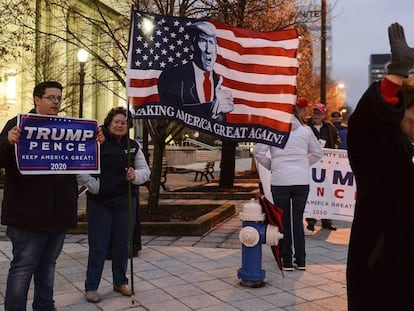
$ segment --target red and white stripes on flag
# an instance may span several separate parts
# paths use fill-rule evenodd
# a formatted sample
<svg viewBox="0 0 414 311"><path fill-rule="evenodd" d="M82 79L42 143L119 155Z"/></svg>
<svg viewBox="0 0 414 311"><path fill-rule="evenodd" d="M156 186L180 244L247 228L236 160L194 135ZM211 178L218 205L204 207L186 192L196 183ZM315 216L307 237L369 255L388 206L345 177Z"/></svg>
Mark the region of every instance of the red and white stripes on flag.
<svg viewBox="0 0 414 311"><path fill-rule="evenodd" d="M214 21L208 21L216 27L218 52L217 59L214 68L215 73L223 77L222 88L232 92L234 103L234 110L226 114L225 127L226 133L223 137L223 126L215 127L214 120L206 120L212 124L198 128L198 123L186 123L190 127L202 130L223 138L238 141L255 141L283 147L286 142L290 129L290 123L296 98L296 76L298 71L297 50L299 43L297 31L293 29L273 32L259 32L233 27ZM150 14L134 11L131 30L127 74L127 96L137 112L134 117L139 118L171 118L171 114L167 114L164 109L154 109L160 101L157 88L158 78L163 70L169 67L182 65L191 62L192 56L190 37L187 30L190 25L200 20ZM152 32L145 31L145 23L152 22ZM186 122L181 116L178 120ZM152 107L146 110L140 108Z"/></svg>
<svg viewBox="0 0 414 311"><path fill-rule="evenodd" d="M289 131L292 108L296 100L296 77L298 69L298 62L295 55L299 44L297 30L289 30L274 32L259 32L238 28L231 27L217 22L212 22L217 29L218 55L215 67L216 72L223 76L223 86L231 90L234 98L235 108L227 117L228 123L249 123L262 124L283 131Z"/></svg>

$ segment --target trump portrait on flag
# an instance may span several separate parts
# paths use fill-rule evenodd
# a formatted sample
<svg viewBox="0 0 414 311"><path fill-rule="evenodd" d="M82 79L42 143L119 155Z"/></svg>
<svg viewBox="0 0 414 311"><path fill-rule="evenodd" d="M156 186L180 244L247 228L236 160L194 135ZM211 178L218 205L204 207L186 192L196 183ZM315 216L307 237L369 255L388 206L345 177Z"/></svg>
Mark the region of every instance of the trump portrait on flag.
<svg viewBox="0 0 414 311"><path fill-rule="evenodd" d="M299 68L296 54L299 43L298 33L294 28L281 31L259 32L230 26L217 21L151 14L133 10L127 73L127 89L128 103L134 107L134 117L141 119L170 119L178 121L193 129L200 130L226 140L257 142L283 147L289 135L293 110L296 99L296 76Z"/></svg>
<svg viewBox="0 0 414 311"><path fill-rule="evenodd" d="M158 80L158 91L161 104L172 105L179 107L194 115L202 116L207 118L210 117L219 121L225 121L224 114L233 110L233 100L231 91L222 89L223 77L214 72L214 67L217 57L217 52L216 29L214 25L205 21L201 21L193 23L189 28L190 42L192 42L190 48L193 53L192 61L185 64L167 68L163 70Z"/></svg>

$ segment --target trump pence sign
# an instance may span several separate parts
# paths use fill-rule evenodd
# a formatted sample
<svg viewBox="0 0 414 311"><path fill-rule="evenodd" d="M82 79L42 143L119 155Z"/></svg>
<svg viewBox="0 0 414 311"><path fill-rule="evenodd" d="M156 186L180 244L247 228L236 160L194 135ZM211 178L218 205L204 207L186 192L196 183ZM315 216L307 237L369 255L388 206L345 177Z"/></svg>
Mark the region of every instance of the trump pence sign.
<svg viewBox="0 0 414 311"><path fill-rule="evenodd" d="M15 150L17 163L20 173L24 175L37 174L77 174L86 173L91 174L100 172L99 149L99 144L96 140L96 134L98 127L96 120L81 119L56 116L33 114L20 114L18 117L18 125L21 130L20 142L15 146Z"/></svg>

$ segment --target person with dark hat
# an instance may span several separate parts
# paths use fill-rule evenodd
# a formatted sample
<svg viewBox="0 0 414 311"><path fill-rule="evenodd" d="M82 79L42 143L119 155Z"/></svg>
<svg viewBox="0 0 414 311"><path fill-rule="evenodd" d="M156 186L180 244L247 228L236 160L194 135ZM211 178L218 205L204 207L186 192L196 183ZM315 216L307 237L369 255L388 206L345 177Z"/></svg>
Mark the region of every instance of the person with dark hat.
<svg viewBox="0 0 414 311"><path fill-rule="evenodd" d="M335 111L331 113L331 122L335 124L335 123L342 122L342 118L343 120L341 113L337 111Z"/></svg>
<svg viewBox="0 0 414 311"><path fill-rule="evenodd" d="M331 115L331 121L337 129L340 137L341 142L338 148L339 149L347 149L347 125L342 122L343 118L340 112L336 111L333 111Z"/></svg>

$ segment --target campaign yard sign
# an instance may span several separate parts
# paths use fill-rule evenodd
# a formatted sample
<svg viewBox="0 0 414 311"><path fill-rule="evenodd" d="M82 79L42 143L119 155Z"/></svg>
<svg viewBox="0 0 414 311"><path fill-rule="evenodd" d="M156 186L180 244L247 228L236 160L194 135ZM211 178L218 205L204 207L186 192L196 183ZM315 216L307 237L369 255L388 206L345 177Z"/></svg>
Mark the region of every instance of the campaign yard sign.
<svg viewBox="0 0 414 311"><path fill-rule="evenodd" d="M323 148L324 155L322 159L311 167L311 177L310 190L304 214L304 217L313 218L335 219L348 221L352 221L354 213L356 194L356 185L353 173L350 166L348 158L347 150L333 149Z"/></svg>
<svg viewBox="0 0 414 311"><path fill-rule="evenodd" d="M15 151L17 163L20 173L24 175L37 174L80 174L85 173L89 174L100 173L100 159L99 154L100 148L99 144L96 140L96 133L98 125L96 120L81 119L47 115L31 114L18 114L18 125L21 130L21 134L19 143L15 145Z"/></svg>

